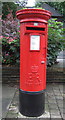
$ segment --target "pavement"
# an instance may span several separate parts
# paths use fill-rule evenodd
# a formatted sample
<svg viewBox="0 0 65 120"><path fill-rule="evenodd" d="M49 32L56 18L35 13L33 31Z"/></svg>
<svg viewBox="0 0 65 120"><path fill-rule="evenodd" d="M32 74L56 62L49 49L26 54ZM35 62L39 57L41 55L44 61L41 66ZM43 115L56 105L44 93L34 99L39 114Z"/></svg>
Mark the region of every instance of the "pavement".
<svg viewBox="0 0 65 120"><path fill-rule="evenodd" d="M8 119L12 118L10 119L14 120L15 117L17 120L21 118L21 120L25 119L26 120L30 120L30 119L34 120L38 119L36 120L48 120L46 119L51 120L57 120L55 119L59 120L63 120L64 117L65 119L65 115L64 116L63 112L65 113L65 107L63 103L64 103L63 96L65 97L65 93L63 93L63 86L65 86L61 83L47 83L47 86L45 94L45 113L42 113L44 114L38 117L28 117L24 116L19 113L19 90L17 85L17 87L13 86L13 87L7 85L3 85L3 93L2 108L3 108L2 111L2 119L0 120L5 120L6 117L6 120L10 120Z"/></svg>
<svg viewBox="0 0 65 120"><path fill-rule="evenodd" d="M16 91L17 90L13 87L9 86L5 84L3 85L2 86L2 114L3 118L5 118L7 114L8 110L9 107L12 101L12 97L13 98Z"/></svg>
<svg viewBox="0 0 65 120"><path fill-rule="evenodd" d="M23 116L23 115L19 113L19 89L18 87L20 86L13 85L15 86L6 85L8 84L3 84L2 89L2 95L0 93L0 110L1 108L2 107L2 110L1 109L0 113L2 112L2 119L0 116L0 120L21 120L19 119L24 120L31 120L29 119L36 120L65 120L65 99L64 101L65 97L65 93L64 90L65 92L64 88L65 90L64 86L65 84L63 83L64 84L60 83L47 83L47 87L45 93L45 113L42 113L44 114L38 117L29 117ZM63 51L61 51L57 59L57 60L59 63L55 65L52 66L54 67L58 67L59 69L61 68L65 68L65 50L63 54ZM1 105L1 100L2 102L2 106ZM2 100L1 97L1 95L2 96ZM1 89L1 84L0 87ZM1 117L1 113L0 115Z"/></svg>
<svg viewBox="0 0 65 120"><path fill-rule="evenodd" d="M64 70L65 66L65 51L61 51L58 56L57 59L58 64L54 64L53 67L56 68L63 68Z"/></svg>

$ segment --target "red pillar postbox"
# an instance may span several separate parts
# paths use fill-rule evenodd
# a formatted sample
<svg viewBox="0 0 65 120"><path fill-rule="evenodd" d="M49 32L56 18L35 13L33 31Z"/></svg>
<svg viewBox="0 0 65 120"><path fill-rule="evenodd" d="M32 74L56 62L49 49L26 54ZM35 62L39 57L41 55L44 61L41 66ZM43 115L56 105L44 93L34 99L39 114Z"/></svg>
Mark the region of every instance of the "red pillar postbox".
<svg viewBox="0 0 65 120"><path fill-rule="evenodd" d="M43 112L44 114L45 98L44 92L46 88L46 62L47 46L47 42L48 26L47 27L48 23L47 22L51 15L52 14L48 11L39 9L23 9L25 10L20 10L16 12L17 17L20 21L20 105L19 103L20 113L24 114L22 115L31 116L40 116Z"/></svg>

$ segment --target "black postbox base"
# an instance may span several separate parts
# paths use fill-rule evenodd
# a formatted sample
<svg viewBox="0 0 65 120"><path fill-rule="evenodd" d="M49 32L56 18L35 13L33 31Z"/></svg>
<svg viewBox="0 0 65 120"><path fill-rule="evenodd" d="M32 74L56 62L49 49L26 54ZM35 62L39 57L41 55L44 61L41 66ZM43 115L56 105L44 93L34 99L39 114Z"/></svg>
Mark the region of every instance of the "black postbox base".
<svg viewBox="0 0 65 120"><path fill-rule="evenodd" d="M43 114L45 110L45 91L43 90L44 91L34 92L29 92L20 90L19 95L19 109L20 113L26 116L31 117L37 117Z"/></svg>

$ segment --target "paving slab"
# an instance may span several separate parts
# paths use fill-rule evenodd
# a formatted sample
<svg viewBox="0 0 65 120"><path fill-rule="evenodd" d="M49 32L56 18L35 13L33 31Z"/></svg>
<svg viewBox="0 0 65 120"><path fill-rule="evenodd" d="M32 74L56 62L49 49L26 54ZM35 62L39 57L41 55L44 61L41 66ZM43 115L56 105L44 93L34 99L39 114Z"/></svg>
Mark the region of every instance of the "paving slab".
<svg viewBox="0 0 65 120"><path fill-rule="evenodd" d="M45 114L41 115L43 116L36 117L32 118L34 117L28 117L24 116L19 113L19 91L20 90L16 89L14 97L12 95L13 99L12 102L11 102L7 113L6 118L8 118L8 120L10 119L14 120L16 119L19 120L17 119L21 120L19 119L24 120L31 120L29 119L34 120L57 120L55 119L60 120L62 120L63 116L63 110L62 112L63 108L63 105L62 107L63 103L63 98L62 100L63 97L61 93L60 94L60 89L56 89L58 88L56 87L61 86L63 85L55 84L49 83L51 84L47 84L47 89L45 93ZM57 90L58 96L56 93L55 95L56 91ZM52 90L51 88L52 86Z"/></svg>
<svg viewBox="0 0 65 120"><path fill-rule="evenodd" d="M49 118L41 118L38 120L52 120Z"/></svg>
<svg viewBox="0 0 65 120"><path fill-rule="evenodd" d="M56 103L54 104L55 103L50 104L49 102L49 108L53 110L54 108L55 110L59 108L58 107Z"/></svg>
<svg viewBox="0 0 65 120"><path fill-rule="evenodd" d="M59 114L54 114L56 113L52 114L51 115L51 119L53 118L57 118L55 119L60 118L61 118L61 115Z"/></svg>
<svg viewBox="0 0 65 120"><path fill-rule="evenodd" d="M51 118L51 120L64 120L61 118Z"/></svg>
<svg viewBox="0 0 65 120"><path fill-rule="evenodd" d="M54 99L48 99L49 104L56 104L56 100Z"/></svg>
<svg viewBox="0 0 65 120"><path fill-rule="evenodd" d="M50 113L48 111L44 111L46 112L42 115L38 117L29 117L23 116L23 115L19 113L18 116L18 118L28 118L30 119L35 118L33 119L40 118L44 118L42 119L46 118L50 118Z"/></svg>
<svg viewBox="0 0 65 120"><path fill-rule="evenodd" d="M2 117L2 83L0 81L0 120Z"/></svg>
<svg viewBox="0 0 65 120"><path fill-rule="evenodd" d="M2 118L5 118L8 111L10 105L14 96L16 89L13 87L11 87L7 85L2 85Z"/></svg>

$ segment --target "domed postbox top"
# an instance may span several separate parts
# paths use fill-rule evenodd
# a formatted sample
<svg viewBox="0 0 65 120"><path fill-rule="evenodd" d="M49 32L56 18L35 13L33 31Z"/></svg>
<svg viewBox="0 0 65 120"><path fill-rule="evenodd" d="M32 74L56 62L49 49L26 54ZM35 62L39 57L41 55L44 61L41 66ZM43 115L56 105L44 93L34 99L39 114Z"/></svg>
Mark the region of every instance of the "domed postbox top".
<svg viewBox="0 0 65 120"><path fill-rule="evenodd" d="M36 20L39 21L39 19L43 21L44 19L47 23L48 19L50 19L51 15L51 12L46 10L41 9L37 9L33 8L34 9L26 9L18 10L16 13L16 15L18 19L24 21L22 22L26 21L26 19L32 20L31 19L34 21Z"/></svg>

